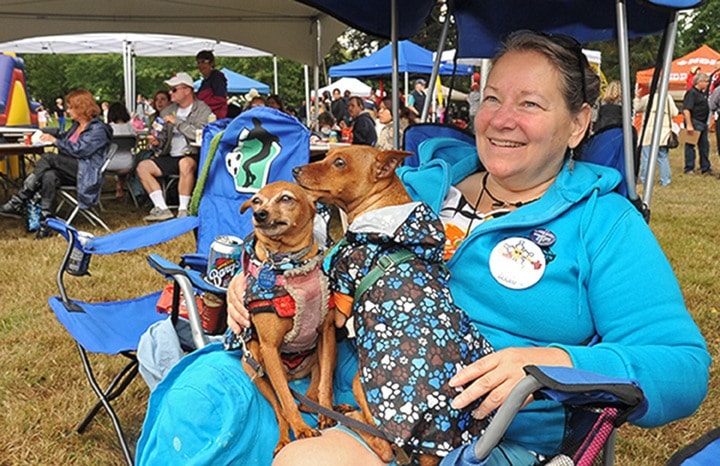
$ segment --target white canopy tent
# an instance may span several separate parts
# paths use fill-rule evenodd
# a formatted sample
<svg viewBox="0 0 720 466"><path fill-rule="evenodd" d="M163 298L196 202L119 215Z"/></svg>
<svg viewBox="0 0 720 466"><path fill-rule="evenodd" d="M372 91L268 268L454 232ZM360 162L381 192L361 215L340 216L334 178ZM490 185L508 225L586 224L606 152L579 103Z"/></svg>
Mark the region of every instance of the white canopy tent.
<svg viewBox="0 0 720 466"><path fill-rule="evenodd" d="M353 96L354 95L362 97L366 97L370 95L372 87L368 85L356 78L343 77L322 88L318 89L318 94L321 95L326 91L330 92L334 89L338 88L342 94L347 90L349 90ZM313 95L317 95L314 92Z"/></svg>
<svg viewBox="0 0 720 466"><path fill-rule="evenodd" d="M191 2L174 0L153 1L141 0L95 0L91 2L84 0L35 0L9 3L0 10L0 42L12 41L36 36L40 32L50 35L87 33L141 33L202 35L214 40L238 43L311 66L314 71L314 88L318 88L320 60L347 26L323 12L293 0L195 0Z"/></svg>
<svg viewBox="0 0 720 466"><path fill-rule="evenodd" d="M112 53L123 54L125 103L131 112L135 104L135 56L151 57L194 56L199 50L212 50L216 56L249 57L271 56L270 53L240 45L211 39L159 34L144 34L130 33L120 34L97 33L93 34L80 34L49 36L24 39L4 43L0 43L0 51L24 54L93 54Z"/></svg>

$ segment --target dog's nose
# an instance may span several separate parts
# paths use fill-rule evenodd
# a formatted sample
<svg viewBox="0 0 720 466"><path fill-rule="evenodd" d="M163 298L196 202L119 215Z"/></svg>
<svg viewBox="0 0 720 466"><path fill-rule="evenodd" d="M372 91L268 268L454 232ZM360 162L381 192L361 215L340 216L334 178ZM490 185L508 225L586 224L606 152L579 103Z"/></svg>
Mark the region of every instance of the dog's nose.
<svg viewBox="0 0 720 466"><path fill-rule="evenodd" d="M258 223L262 223L266 221L268 217L268 212L265 210L259 210L255 212L254 211L253 216Z"/></svg>
<svg viewBox="0 0 720 466"><path fill-rule="evenodd" d="M292 169L293 176L296 177L300 175L302 171L302 167L301 166L297 166Z"/></svg>

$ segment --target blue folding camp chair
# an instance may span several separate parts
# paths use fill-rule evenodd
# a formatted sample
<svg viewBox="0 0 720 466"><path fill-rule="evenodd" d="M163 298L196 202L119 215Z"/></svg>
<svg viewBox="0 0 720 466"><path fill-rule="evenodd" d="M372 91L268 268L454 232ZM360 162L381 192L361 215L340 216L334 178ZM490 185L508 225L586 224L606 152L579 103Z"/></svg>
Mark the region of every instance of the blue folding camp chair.
<svg viewBox="0 0 720 466"><path fill-rule="evenodd" d="M410 167L415 167L419 166L420 162L418 155L419 144L428 139L441 137L452 138L474 145L475 141L474 135L469 131L458 127L454 125L427 123L422 123L407 127L403 134L402 149L415 154L405 158L404 165Z"/></svg>
<svg viewBox="0 0 720 466"><path fill-rule="evenodd" d="M720 426L708 432L690 444L684 447L673 454L666 464L666 466L710 466L718 464L718 460L720 457Z"/></svg>
<svg viewBox="0 0 720 466"><path fill-rule="evenodd" d="M131 300L97 303L83 302L69 298L63 279L66 273L79 276L86 275L92 255L114 254L159 244L194 229L197 237L196 253L187 257L187 263L205 271L210 244L219 235L231 235L243 238L252 230L251 213L239 214L239 206L265 184L276 180L292 180L291 168L309 162L309 131L295 118L270 108L251 109L232 120L221 120L205 127L200 161L201 171L190 208L197 214L142 227L137 227L100 237L81 237L74 228L57 219L48 220L48 226L62 234L68 241L68 249L62 260L57 279L60 295L49 299L49 303L57 317L76 342L89 383L99 400L76 430L82 433L100 409L104 408L112 419L126 462L132 465L133 459L119 420L110 403L121 394L139 372L136 352L141 335L152 325L169 317L155 310L161 292L156 292ZM151 256L148 262L168 277L177 277L185 296L191 296L198 285L206 291L223 292L203 281L200 272L190 270L156 256ZM105 389L101 388L92 371L90 353L121 355L131 360ZM204 345L207 339L199 320L194 300L188 299L187 304L196 348Z"/></svg>

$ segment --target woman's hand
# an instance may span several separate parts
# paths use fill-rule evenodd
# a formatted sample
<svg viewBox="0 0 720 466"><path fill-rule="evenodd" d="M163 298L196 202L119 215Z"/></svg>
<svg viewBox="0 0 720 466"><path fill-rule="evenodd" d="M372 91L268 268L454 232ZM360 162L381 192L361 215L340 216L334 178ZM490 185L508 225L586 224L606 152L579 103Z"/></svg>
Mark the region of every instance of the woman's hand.
<svg viewBox="0 0 720 466"><path fill-rule="evenodd" d="M240 272L232 279L228 287L227 298L227 325L236 333L241 333L251 325L249 311L245 308L243 300L246 282L244 274Z"/></svg>
<svg viewBox="0 0 720 466"><path fill-rule="evenodd" d="M526 375L523 370L523 366L532 365L563 366L572 367L570 357L564 350L557 348L507 348L488 355L459 371L448 383L453 387L460 387L470 384L452 401L452 407L458 409L465 407L481 397L486 397L473 414L478 420L486 417L503 403L514 386Z"/></svg>
<svg viewBox="0 0 720 466"><path fill-rule="evenodd" d="M57 139L56 137L52 135L47 133L44 133L39 136L39 140L43 142L47 142L53 144L55 143Z"/></svg>

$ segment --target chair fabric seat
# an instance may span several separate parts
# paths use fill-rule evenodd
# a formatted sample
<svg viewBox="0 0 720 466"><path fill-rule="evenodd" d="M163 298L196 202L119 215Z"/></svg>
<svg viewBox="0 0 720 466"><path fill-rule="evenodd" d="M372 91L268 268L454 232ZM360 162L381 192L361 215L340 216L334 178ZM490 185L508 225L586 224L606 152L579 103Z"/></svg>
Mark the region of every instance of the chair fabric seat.
<svg viewBox="0 0 720 466"><path fill-rule="evenodd" d="M60 298L56 296L49 299L49 304L64 327L85 350L93 353L118 354L124 351L136 351L141 334L151 325L156 322L167 318L166 314L158 313L155 306L162 292L158 291L138 298L122 301L99 303L90 303L73 300L75 304L81 306L84 312L68 311Z"/></svg>

